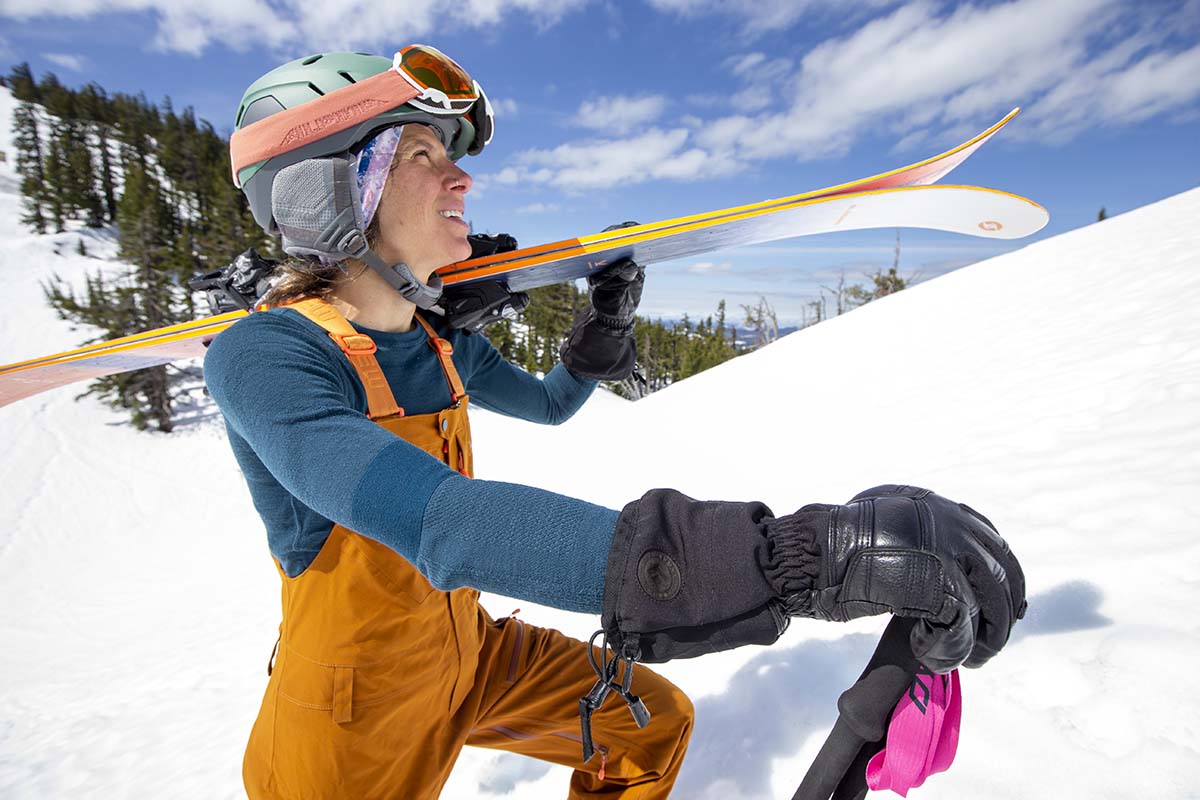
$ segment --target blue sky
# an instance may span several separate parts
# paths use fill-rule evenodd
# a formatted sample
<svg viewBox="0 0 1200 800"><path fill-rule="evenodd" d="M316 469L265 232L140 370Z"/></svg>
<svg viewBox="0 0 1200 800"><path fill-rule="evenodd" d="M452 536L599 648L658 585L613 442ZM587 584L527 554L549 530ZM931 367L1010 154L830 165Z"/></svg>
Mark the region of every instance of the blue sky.
<svg viewBox="0 0 1200 800"><path fill-rule="evenodd" d="M513 232L524 245L585 234L626 218L644 222L782 196L866 176L932 155L985 128L1018 104L1025 113L949 178L951 182L991 186L1031 197L1051 210L1051 223L1038 237L1008 244L915 230L901 231L901 270L929 277L1094 221L1101 206L1116 214L1200 185L1200 0L1019 0L973 3L804 0L733 3L722 0L651 0L623 3L580 0L460 0L454 3L348 0L54 0L0 0L0 53L10 64L28 60L38 74L51 69L69 86L94 80L110 91L139 92L193 108L226 134L244 87L282 61L323 50L354 49L388 54L413 40L433 44L456 58L483 84L498 108L497 136L484 154L463 164L477 179L467 210L476 230ZM892 262L895 230L823 236L727 251L653 268L643 307L655 315L710 314L722 297L734 308L764 294L788 322L843 271L850 282Z"/></svg>

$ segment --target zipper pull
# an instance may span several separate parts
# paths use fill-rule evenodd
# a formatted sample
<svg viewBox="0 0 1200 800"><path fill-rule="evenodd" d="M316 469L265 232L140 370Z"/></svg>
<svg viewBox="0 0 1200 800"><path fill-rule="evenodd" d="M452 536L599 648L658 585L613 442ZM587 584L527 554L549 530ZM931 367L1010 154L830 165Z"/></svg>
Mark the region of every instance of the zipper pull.
<svg viewBox="0 0 1200 800"><path fill-rule="evenodd" d="M583 758L584 763L588 763L595 752L592 735L591 718L593 712L601 707L611 690L610 684L602 678L596 682L586 696L579 701Z"/></svg>
<svg viewBox="0 0 1200 800"><path fill-rule="evenodd" d="M650 722L651 714L639 696L631 695L624 698L638 728L643 728Z"/></svg>

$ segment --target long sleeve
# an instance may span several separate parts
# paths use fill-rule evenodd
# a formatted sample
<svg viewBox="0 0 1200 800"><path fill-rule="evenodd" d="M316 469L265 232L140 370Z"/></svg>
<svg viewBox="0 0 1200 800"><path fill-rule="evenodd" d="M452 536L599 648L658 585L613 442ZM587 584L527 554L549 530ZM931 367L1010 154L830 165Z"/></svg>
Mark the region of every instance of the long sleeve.
<svg viewBox="0 0 1200 800"><path fill-rule="evenodd" d="M234 449L268 530L273 552L290 575L299 573L320 548L312 533L321 525L297 520L314 514L384 543L411 562L438 588L451 589L466 585L576 611L599 612L607 553L618 512L531 487L463 478L436 459L371 422L361 410L361 390L338 350L321 332L284 314L255 314L222 333L211 346L204 365L209 388L224 416ZM578 384L572 391L540 390L492 364L478 389L501 409L519 416L552 421L592 389ZM425 393L446 392L436 382ZM542 401L520 401L541 394Z"/></svg>
<svg viewBox="0 0 1200 800"><path fill-rule="evenodd" d="M561 364L557 365L541 380L504 359L496 349L482 337L474 337L476 346L473 350L469 389L474 402L486 409L538 423L557 425L569 419L588 399L597 385L596 381L578 377Z"/></svg>

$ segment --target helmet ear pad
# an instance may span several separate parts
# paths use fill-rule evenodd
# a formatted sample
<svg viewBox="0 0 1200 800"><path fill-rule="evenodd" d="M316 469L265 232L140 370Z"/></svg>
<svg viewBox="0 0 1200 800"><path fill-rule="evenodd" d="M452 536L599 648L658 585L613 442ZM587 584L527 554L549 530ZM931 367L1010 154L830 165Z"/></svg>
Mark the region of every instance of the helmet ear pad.
<svg viewBox="0 0 1200 800"><path fill-rule="evenodd" d="M351 255L350 240L364 236L359 188L356 175L357 161L355 154L340 153L330 156L306 159L282 168L275 174L271 188L272 227L281 234L283 250L290 255L307 258L316 258L326 263L339 261Z"/></svg>
<svg viewBox="0 0 1200 800"><path fill-rule="evenodd" d="M435 274L424 281L419 280L405 263L387 264L370 247L362 224L360 194L356 176L358 156L345 152L336 155L307 159L287 166L277 171L272 184L272 226L281 234L283 249L290 255L333 264L350 257L362 261L387 281L393 288L419 307L442 313L439 303L443 288L441 278Z"/></svg>

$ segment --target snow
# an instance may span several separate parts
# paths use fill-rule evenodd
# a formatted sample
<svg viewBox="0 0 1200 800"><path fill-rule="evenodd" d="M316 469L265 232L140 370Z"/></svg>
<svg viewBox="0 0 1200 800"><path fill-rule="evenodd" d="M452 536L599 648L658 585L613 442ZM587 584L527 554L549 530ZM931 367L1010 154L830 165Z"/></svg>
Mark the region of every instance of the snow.
<svg viewBox="0 0 1200 800"><path fill-rule="evenodd" d="M952 273L799 333L635 403L600 394L561 428L543 428L476 411L473 417L479 477L528 483L618 508L653 486L670 486L704 499L764 499L780 514L809 502L838 502L878 482L928 485L989 515L1021 558L1029 580L1030 610L1007 650L984 669L964 673L964 734L955 766L911 794L911 798L1186 797L1200 749L1200 698L1191 675L1200 655L1200 553L1200 315L1200 189ZM135 432L116 414L71 386L0 409L0 698L0 797L241 797L240 755L266 683L265 667L278 623L278 581L256 516L212 408L169 435ZM798 621L780 643L661 667L697 701L697 728L676 797L712 799L790 797L834 719L836 696L858 675L884 622L876 618L845 625ZM21 228L12 150L7 145L11 98L0 90L0 237L0 364L76 346L88 333L70 330L43 302L39 282L54 273L74 281L116 257L112 237L80 231L37 237ZM556 798L565 795L567 769L469 747L442 796L449 798ZM489 595L488 609L587 637L597 620ZM88 258L75 253L79 236L87 236Z"/></svg>

